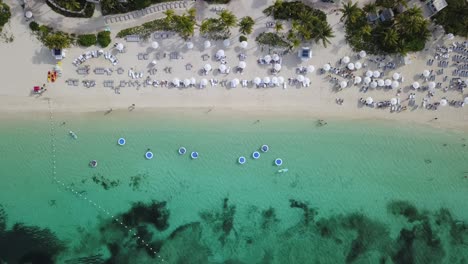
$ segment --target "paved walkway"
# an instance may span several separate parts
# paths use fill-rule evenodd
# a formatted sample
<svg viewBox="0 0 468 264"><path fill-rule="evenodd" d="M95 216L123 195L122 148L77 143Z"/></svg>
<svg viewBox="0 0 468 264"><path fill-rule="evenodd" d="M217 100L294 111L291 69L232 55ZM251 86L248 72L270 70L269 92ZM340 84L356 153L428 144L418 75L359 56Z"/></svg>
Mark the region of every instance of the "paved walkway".
<svg viewBox="0 0 468 264"><path fill-rule="evenodd" d="M152 20L164 17L163 12L169 9L173 9L177 13L181 13L191 7L195 3L192 1L178 1L166 3L155 4L145 9L117 15L102 16L100 9L100 5L97 5L93 17L89 18L73 18L65 17L55 12L46 4L45 0L25 0L27 6L31 8L35 21L42 25L47 25L55 29L66 32L79 34L99 32L110 26L112 33L115 34L122 29L139 25ZM18 0L4 0L7 4L13 7L21 6ZM22 10L21 7L16 10Z"/></svg>

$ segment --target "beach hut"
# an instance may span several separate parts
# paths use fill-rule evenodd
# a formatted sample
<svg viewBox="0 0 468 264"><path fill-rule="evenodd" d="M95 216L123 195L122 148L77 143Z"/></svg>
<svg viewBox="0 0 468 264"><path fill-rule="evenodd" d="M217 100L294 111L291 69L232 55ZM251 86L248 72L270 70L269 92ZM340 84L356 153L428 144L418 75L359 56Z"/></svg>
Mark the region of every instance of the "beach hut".
<svg viewBox="0 0 468 264"><path fill-rule="evenodd" d="M360 84L362 82L362 78L359 76L357 76L354 80L354 84Z"/></svg>
<svg viewBox="0 0 468 264"><path fill-rule="evenodd" d="M372 81L370 84L371 89L372 88L376 88L378 84L377 83L376 81Z"/></svg>
<svg viewBox="0 0 468 264"><path fill-rule="evenodd" d="M377 82L377 83L379 87L383 87L385 83L383 79L379 79Z"/></svg>
<svg viewBox="0 0 468 264"><path fill-rule="evenodd" d="M193 42L187 42L186 45L187 49L193 49L194 47L194 46Z"/></svg>
<svg viewBox="0 0 468 264"><path fill-rule="evenodd" d="M423 72L423 76L425 77L429 77L430 73L428 70L424 70Z"/></svg>
<svg viewBox="0 0 468 264"><path fill-rule="evenodd" d="M219 70L221 73L225 73L225 72L227 68L228 67L224 64L222 64L219 66Z"/></svg>
<svg viewBox="0 0 468 264"><path fill-rule="evenodd" d="M272 59L270 55L266 55L264 56L264 60L268 65L270 63Z"/></svg>
<svg viewBox="0 0 468 264"><path fill-rule="evenodd" d="M315 71L315 67L313 65L309 65L307 68L307 72L310 73L314 72Z"/></svg>
<svg viewBox="0 0 468 264"><path fill-rule="evenodd" d="M371 97L367 97L366 100L366 104L372 104L373 102L373 98Z"/></svg>
<svg viewBox="0 0 468 264"><path fill-rule="evenodd" d="M207 49L211 47L211 42L207 40L204 42L204 48Z"/></svg>
<svg viewBox="0 0 468 264"><path fill-rule="evenodd" d="M271 78L271 83L275 85L277 85L279 83L278 79L279 78L275 76Z"/></svg>
<svg viewBox="0 0 468 264"><path fill-rule="evenodd" d="M329 71L331 68L330 64L326 64L323 66L323 70L325 71Z"/></svg>
<svg viewBox="0 0 468 264"><path fill-rule="evenodd" d="M385 79L384 84L386 86L390 86L392 83L393 82L389 79Z"/></svg>
<svg viewBox="0 0 468 264"><path fill-rule="evenodd" d="M359 62L354 63L356 64L354 65L356 70L358 70L362 68L362 66L361 62L357 61Z"/></svg>
<svg viewBox="0 0 468 264"><path fill-rule="evenodd" d="M238 67L242 69L246 68L246 62L244 61L240 61Z"/></svg>
<svg viewBox="0 0 468 264"><path fill-rule="evenodd" d="M237 86L239 83L239 79L236 78L232 80L231 83L231 88L233 88L237 87Z"/></svg>
<svg viewBox="0 0 468 264"><path fill-rule="evenodd" d="M246 41L242 41L240 44L241 48L245 49L246 47L247 49L248 43L247 41Z"/></svg>
<svg viewBox="0 0 468 264"><path fill-rule="evenodd" d="M229 47L230 45L231 44L229 39L225 39L224 41L223 39L223 43L224 47Z"/></svg>
<svg viewBox="0 0 468 264"><path fill-rule="evenodd" d="M175 78L171 81L173 82L171 83L177 87L179 87L180 83L180 80L177 78Z"/></svg>
<svg viewBox="0 0 468 264"><path fill-rule="evenodd" d="M400 75L400 74L395 72L395 74L394 72L392 78L397 81L398 80L399 80L401 76Z"/></svg>
<svg viewBox="0 0 468 264"><path fill-rule="evenodd" d="M364 82L365 84L369 84L371 81L370 77L366 77L368 76L364 77Z"/></svg>
<svg viewBox="0 0 468 264"><path fill-rule="evenodd" d="M395 81L392 81L391 86L392 89L395 89L399 87L399 82Z"/></svg>
<svg viewBox="0 0 468 264"><path fill-rule="evenodd" d="M376 71L373 72L373 77L376 78L380 77L380 72L376 70Z"/></svg>
<svg viewBox="0 0 468 264"><path fill-rule="evenodd" d="M355 68L355 67L354 63L349 63L347 66L348 69L350 70L354 70Z"/></svg>
<svg viewBox="0 0 468 264"><path fill-rule="evenodd" d="M267 76L263 78L263 82L266 84L269 84L271 80L269 80L271 79Z"/></svg>
<svg viewBox="0 0 468 264"><path fill-rule="evenodd" d="M205 64L204 66L204 70L207 72L211 71L212 68L210 64Z"/></svg>
<svg viewBox="0 0 468 264"><path fill-rule="evenodd" d="M430 90L434 90L436 86L436 83L432 81L428 83L428 87Z"/></svg>
<svg viewBox="0 0 468 264"><path fill-rule="evenodd" d="M369 70L368 70L365 75L367 75L365 76L371 78L373 76L373 72Z"/></svg>
<svg viewBox="0 0 468 264"><path fill-rule="evenodd" d="M253 81L254 83L254 84L258 85L261 84L261 78L259 77L255 77Z"/></svg>
<svg viewBox="0 0 468 264"><path fill-rule="evenodd" d="M412 86L414 89L418 89L420 86L419 82L414 82L412 85Z"/></svg>
<svg viewBox="0 0 468 264"><path fill-rule="evenodd" d="M208 80L206 79L202 79L200 82L200 88L202 88L206 87L207 83L208 85Z"/></svg>
<svg viewBox="0 0 468 264"><path fill-rule="evenodd" d="M158 49L159 47L159 43L155 41L153 43L152 41L151 47L154 49Z"/></svg>
<svg viewBox="0 0 468 264"><path fill-rule="evenodd" d="M279 72L281 69L281 64L274 64L273 68L274 68L275 71Z"/></svg>
<svg viewBox="0 0 468 264"><path fill-rule="evenodd" d="M359 52L359 57L362 58L366 57L367 53L363 50Z"/></svg>
<svg viewBox="0 0 468 264"><path fill-rule="evenodd" d="M343 88L347 87L347 82L345 81L341 81L340 84L340 88Z"/></svg>
<svg viewBox="0 0 468 264"><path fill-rule="evenodd" d="M279 84L283 84L284 82L284 77L280 76L279 78L278 76L278 82Z"/></svg>
<svg viewBox="0 0 468 264"><path fill-rule="evenodd" d="M296 79L300 82L303 82L305 77L302 75L298 75Z"/></svg>
<svg viewBox="0 0 468 264"><path fill-rule="evenodd" d="M393 105L396 105L398 102L397 98L391 98L390 102L392 106Z"/></svg>
<svg viewBox="0 0 468 264"><path fill-rule="evenodd" d="M440 105L443 106L447 106L448 102L445 98L440 100Z"/></svg>
<svg viewBox="0 0 468 264"><path fill-rule="evenodd" d="M343 57L341 62L345 64L349 63L350 62L350 58L348 56L344 56L346 57Z"/></svg>

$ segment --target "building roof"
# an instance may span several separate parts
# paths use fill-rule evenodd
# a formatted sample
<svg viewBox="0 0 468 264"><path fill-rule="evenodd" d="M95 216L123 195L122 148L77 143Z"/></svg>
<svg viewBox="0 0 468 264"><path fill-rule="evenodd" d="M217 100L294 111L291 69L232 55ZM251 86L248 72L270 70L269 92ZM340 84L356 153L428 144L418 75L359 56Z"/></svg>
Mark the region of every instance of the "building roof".
<svg viewBox="0 0 468 264"><path fill-rule="evenodd" d="M380 15L380 19L383 21L388 21L393 19L394 15L393 11L391 10L393 9L387 8L383 10Z"/></svg>
<svg viewBox="0 0 468 264"><path fill-rule="evenodd" d="M302 59L310 59L312 56L312 52L309 47L304 47L299 51L298 56Z"/></svg>
<svg viewBox="0 0 468 264"><path fill-rule="evenodd" d="M433 13L436 13L440 11L448 5L446 1L444 0L431 0L426 3L429 8L430 8Z"/></svg>
<svg viewBox="0 0 468 264"><path fill-rule="evenodd" d="M368 21L371 22L375 22L379 17L377 13L368 13L367 18Z"/></svg>

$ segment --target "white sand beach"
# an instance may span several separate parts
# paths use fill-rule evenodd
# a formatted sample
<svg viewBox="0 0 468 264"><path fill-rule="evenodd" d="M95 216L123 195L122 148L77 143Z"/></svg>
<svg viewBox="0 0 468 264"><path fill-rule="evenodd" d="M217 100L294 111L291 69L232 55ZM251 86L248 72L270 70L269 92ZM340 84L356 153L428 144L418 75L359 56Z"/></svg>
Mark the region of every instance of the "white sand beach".
<svg viewBox="0 0 468 264"><path fill-rule="evenodd" d="M47 72L53 70L56 63L49 49L45 48L32 34L23 15L23 10L17 1L7 0L12 9L12 18L9 26L5 26L5 31L14 34L14 43L0 43L0 71L3 78L0 87L0 110L2 118L14 117L16 113L25 116L49 111L49 99L55 112L92 112L103 113L111 109L117 111L128 111L128 107L135 103L134 115L139 112L170 113L200 113L193 116L243 116L254 119L277 116L300 116L325 119L329 117L348 119L381 119L425 124L441 128L468 131L468 107L439 106L437 110L424 109L420 105L427 92L410 90L412 83L418 81L423 86L428 84L419 77L424 70L433 70L437 82L442 82L443 76L451 74L452 68L446 68L444 74L436 75L437 60L432 67L425 65L428 59L433 58L436 45L449 45L453 42L466 40L458 39L448 40L440 30L436 31L423 52L410 54L412 63L408 65L399 65L393 70L386 70L384 79L392 79L392 73L399 72L405 79L399 86L402 90L398 97L396 89L369 89L365 94L359 91L362 85L349 85L338 93L327 77L328 73L319 74L323 65L330 62L332 67L343 68L347 66L337 64L341 58L348 56L351 62L358 62L357 52L352 51L345 42L343 24L339 22L340 14L331 12L337 5L318 3L314 4L327 13L329 23L333 26L335 37L331 40L332 44L325 48L320 44L303 44L312 48L313 57L303 63L294 52L282 57L282 68L278 76L284 77L287 89L282 87L258 88L251 84L246 87L227 88L220 85L199 89L198 84L202 78L231 81L235 79L252 81L256 77L275 77L270 72L272 66L259 65L256 60L267 55L255 42L255 36L264 31L274 31L264 25L273 19L264 16L262 11L274 1L236 1L224 7L240 17L248 15L256 20L253 34L248 36L248 46L245 50L240 47L236 28L231 38L229 47L224 46L222 41L213 41L210 48L204 49L204 39L198 36L198 29L192 40L194 48L188 49L185 41L176 36L158 41L159 49L151 49L151 40L137 43L116 39L112 43L121 42L125 45L126 53L118 53L111 45L103 50L113 52L119 61L116 67L102 57L87 60L85 64L90 66L90 74L86 76L78 75L73 60L85 52L100 49L96 46L86 49L75 47L68 49L66 58L62 62L62 76L54 83L47 83ZM134 81L127 75L130 69L144 74L138 81L143 84L148 76L153 80L166 80L196 78L197 87L177 88L145 86L123 87L118 94L114 89L102 86L105 80L113 80L116 87L122 81ZM420 106L414 110L410 106L406 111L392 112L388 108L378 109L360 105L358 99L372 97L375 102L399 98L402 105L407 105L409 93L416 93L415 104ZM441 99L463 101L467 95L453 89L443 92L442 88L449 85L446 81L438 88L427 103L440 102ZM287 79L297 77L296 67L315 66L315 72L303 74L310 79L310 86L289 85ZM160 12L145 17L141 20L109 25L113 36L122 29L165 16ZM227 66L232 69L228 75L216 72L220 64L214 58L219 48L225 51ZM216 14L198 0L189 4L197 6L197 18L201 20ZM367 70L380 70L376 64L367 60L374 56L368 56L358 61L369 66L353 72L355 76L364 76ZM60 21L62 29L74 32L78 28L75 18ZM233 72L238 63L240 52L246 54L246 67L243 74ZM94 67L113 68L113 75L98 75L93 73ZM32 87L46 84L47 91L39 96L32 93ZM101 30L106 26L103 19L93 18L95 25L88 27ZM157 59L157 72L154 76L148 73L151 61ZM39 21L47 21L47 8L41 5ZM200 72L207 62L214 68L206 77ZM178 51L182 58L171 60L163 54ZM87 89L81 84L85 80L95 80L96 86ZM69 79L79 79L79 86L70 86L65 82ZM140 60L136 57L140 53L148 53L149 60ZM120 75L115 70L121 66L125 72ZM342 106L336 103L336 98L344 99ZM202 58L203 53L211 57L205 62ZM170 74L163 70L167 67L173 68ZM189 63L193 66L190 71L185 68ZM156 59L157 52L161 58Z"/></svg>

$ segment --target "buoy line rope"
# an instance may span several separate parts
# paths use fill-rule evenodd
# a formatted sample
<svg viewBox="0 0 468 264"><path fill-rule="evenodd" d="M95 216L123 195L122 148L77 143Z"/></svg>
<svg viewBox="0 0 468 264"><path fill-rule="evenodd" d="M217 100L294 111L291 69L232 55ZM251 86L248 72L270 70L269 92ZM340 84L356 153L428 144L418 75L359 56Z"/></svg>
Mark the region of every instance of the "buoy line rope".
<svg viewBox="0 0 468 264"><path fill-rule="evenodd" d="M144 245L152 252L157 256L159 261L163 263L168 263L161 256L157 254L156 250L151 247L148 243L148 241L146 241L136 234L137 233L126 225L119 219L110 213L110 211L103 207L99 204L88 198L84 195L73 188L67 185L57 177L56 166L56 142L53 113L50 98L48 100L48 106L50 115L51 137L52 162L52 177L53 181L61 187L72 193L76 197L88 202L97 209L102 212L109 216L116 222L119 224L130 233L133 233L134 237Z"/></svg>

